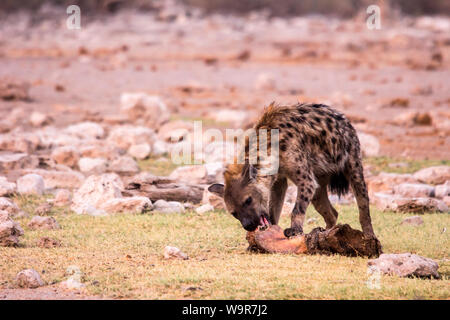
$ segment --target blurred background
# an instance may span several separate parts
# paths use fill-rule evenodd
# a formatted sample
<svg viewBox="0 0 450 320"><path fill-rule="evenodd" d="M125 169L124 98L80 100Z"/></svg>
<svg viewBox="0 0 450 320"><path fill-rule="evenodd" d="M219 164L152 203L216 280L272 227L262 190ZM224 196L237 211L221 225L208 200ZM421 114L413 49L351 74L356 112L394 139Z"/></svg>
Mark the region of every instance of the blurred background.
<svg viewBox="0 0 450 320"><path fill-rule="evenodd" d="M277 0L175 0L159 1L143 0L49 1L27 0L23 1L3 0L0 4L0 91L0 128L3 134L40 133L52 127L52 136L58 135L58 129L83 121L97 122L108 132L116 125L131 123L149 125L164 140L168 131L180 128L191 130L190 120L202 119L205 127L229 128L248 128L266 106L273 101L282 104L301 102L317 102L330 104L347 114L359 131L367 135L367 155L379 157L444 160L450 159L450 83L449 79L450 29L450 2L443 0L401 0L397 1L353 0ZM161 120L142 123L124 112L124 94L138 92L157 97L167 111L154 113ZM81 30L68 29L66 8L71 4L77 4L81 10ZM377 4L381 11L381 29L367 28L367 6ZM39 121L34 123L29 117L32 113ZM12 149L8 144L3 144L3 149Z"/></svg>

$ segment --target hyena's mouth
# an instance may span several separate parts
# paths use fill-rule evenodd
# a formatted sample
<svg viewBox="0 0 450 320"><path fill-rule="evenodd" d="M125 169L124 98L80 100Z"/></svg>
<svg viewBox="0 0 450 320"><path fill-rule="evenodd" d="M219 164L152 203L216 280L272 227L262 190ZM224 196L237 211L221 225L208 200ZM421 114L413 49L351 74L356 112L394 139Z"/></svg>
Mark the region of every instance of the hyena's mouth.
<svg viewBox="0 0 450 320"><path fill-rule="evenodd" d="M261 230L267 229L270 225L270 224L265 215L261 215L260 219L260 223L258 227Z"/></svg>

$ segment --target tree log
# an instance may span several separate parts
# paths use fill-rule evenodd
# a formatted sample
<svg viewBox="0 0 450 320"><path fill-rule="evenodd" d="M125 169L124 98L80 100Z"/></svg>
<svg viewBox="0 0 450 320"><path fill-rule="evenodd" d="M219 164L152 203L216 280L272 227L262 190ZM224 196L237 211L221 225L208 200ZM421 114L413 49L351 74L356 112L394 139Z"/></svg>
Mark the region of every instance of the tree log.
<svg viewBox="0 0 450 320"><path fill-rule="evenodd" d="M380 243L377 239L364 235L361 231L353 229L347 224L339 224L328 230L319 227L312 230L309 234L288 238L285 237L281 228L277 225L271 226L265 230L259 230L247 233L247 239L250 245L248 249L265 253L283 253L306 254L326 254L324 255L336 254L348 256L378 257L382 252Z"/></svg>
<svg viewBox="0 0 450 320"><path fill-rule="evenodd" d="M202 199L203 193L205 186L203 185L180 184L169 178L150 175L145 175L143 176L137 176L128 183L123 192L124 196L143 196L148 197L152 202L161 199L168 201L200 203Z"/></svg>

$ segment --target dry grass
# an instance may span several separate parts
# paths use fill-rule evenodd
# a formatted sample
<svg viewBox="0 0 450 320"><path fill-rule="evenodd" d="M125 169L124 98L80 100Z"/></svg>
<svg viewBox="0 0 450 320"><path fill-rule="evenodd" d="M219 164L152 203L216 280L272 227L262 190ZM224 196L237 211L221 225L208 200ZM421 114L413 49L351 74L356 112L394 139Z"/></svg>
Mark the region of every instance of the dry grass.
<svg viewBox="0 0 450 320"><path fill-rule="evenodd" d="M384 251L396 253L411 252L435 259L439 262L442 279L436 280L382 276L380 281L381 289L368 289L367 259L336 256L306 256L250 254L246 252L245 232L231 216L221 211L201 215L191 212L180 215L176 214L120 215L105 217L94 217L70 213L67 209L59 209L52 212L63 229L54 231L31 231L26 226L31 217L16 219L26 230L20 248L0 248L0 288L13 287L15 274L25 268L33 268L39 271L46 283L57 283L65 279L64 272L69 265L77 265L85 274L86 291L90 294L114 298L182 299L187 298L238 299L425 299L449 299L450 256L450 232L443 232L444 227L449 227L449 214L431 214L423 216L425 223L417 227L400 225L405 215L372 211L375 229L384 247ZM163 260L162 253L165 245L175 245L191 256L189 260ZM359 228L355 206L342 206L337 208L341 215L339 221ZM62 241L62 247L53 249L43 249L36 247L35 242L42 236L54 237ZM29 213L44 199L22 197L14 199ZM324 226L323 221L311 207L307 216L318 218L319 225ZM283 227L288 226L288 218L284 217L281 223ZM318 224L307 225L307 232ZM187 287L201 288L188 290Z"/></svg>

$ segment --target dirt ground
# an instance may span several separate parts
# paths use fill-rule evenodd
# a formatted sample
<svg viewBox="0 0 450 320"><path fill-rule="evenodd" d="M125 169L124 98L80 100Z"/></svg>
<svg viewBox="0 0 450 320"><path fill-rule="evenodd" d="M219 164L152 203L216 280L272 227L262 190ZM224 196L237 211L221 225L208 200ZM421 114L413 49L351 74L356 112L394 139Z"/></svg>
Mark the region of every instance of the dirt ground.
<svg viewBox="0 0 450 320"><path fill-rule="evenodd" d="M313 101L331 104L346 113L359 129L376 136L381 141L381 155L422 159L449 159L450 85L449 76L450 58L450 20L446 18L411 18L401 17L384 20L380 30L368 30L364 15L347 21L324 17L277 18L269 20L256 14L246 17L218 16L187 18L181 14L175 19L157 19L149 13L121 12L113 16L84 19L81 30L67 30L64 13L40 22L33 22L28 14L14 14L0 23L0 76L30 83L30 101L0 102L0 117L6 117L16 108L42 111L53 116L57 126L63 126L83 119L102 120L106 116L112 117L118 113L120 92L141 91L160 95L177 117L206 118L216 110L225 108L249 110L254 118L272 101L282 104ZM404 113L414 111L430 113L432 125L421 126L393 123L393 119ZM268 84L258 85L261 78L265 78Z"/></svg>

